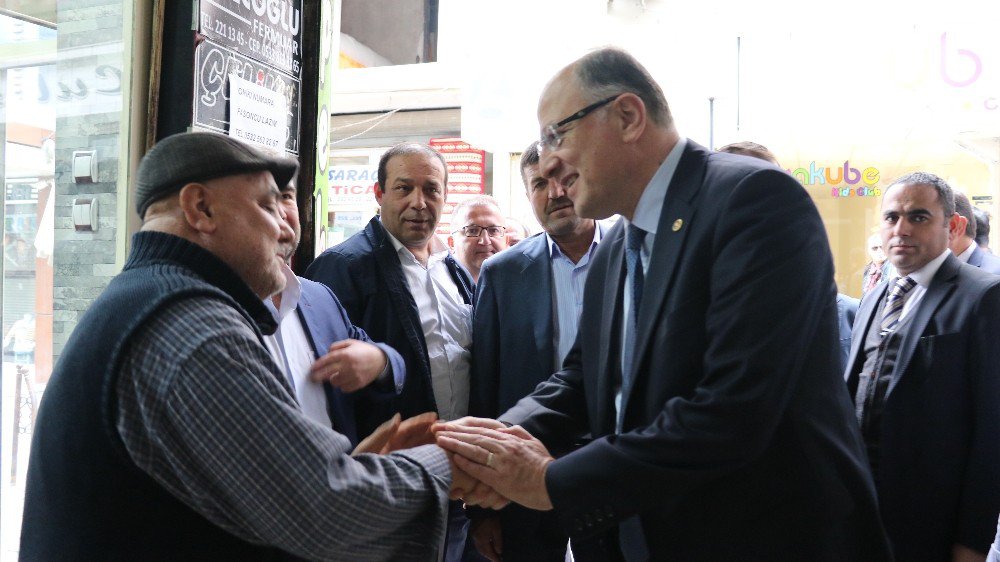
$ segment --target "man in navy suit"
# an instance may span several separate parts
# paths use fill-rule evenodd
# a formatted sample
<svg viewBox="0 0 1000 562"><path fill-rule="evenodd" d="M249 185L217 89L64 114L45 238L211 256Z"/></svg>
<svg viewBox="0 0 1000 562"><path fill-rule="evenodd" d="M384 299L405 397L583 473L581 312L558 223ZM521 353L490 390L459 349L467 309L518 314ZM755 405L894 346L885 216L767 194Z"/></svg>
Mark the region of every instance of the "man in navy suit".
<svg viewBox="0 0 1000 562"><path fill-rule="evenodd" d="M845 374L850 392L855 396L856 410L876 484L882 518L898 561L985 560L1000 507L1000 441L1000 349L995 340L1000 330L1000 277L963 263L949 250L949 237L962 222L954 207L952 190L944 180L932 174L917 172L898 179L882 193L881 238L897 274L865 296L857 316L851 353Z"/></svg>
<svg viewBox="0 0 1000 562"><path fill-rule="evenodd" d="M560 370L498 419L520 428L474 419L443 425L437 442L456 453L456 464L506 497L528 507L553 510L570 537L590 542L587 549L574 548L574 555L639 560L887 560L888 552L850 398L840 377L833 264L823 225L813 202L799 183L778 168L759 160L712 152L678 135L661 89L633 56L608 47L590 53L557 74L543 90L537 115L543 132L540 173L565 185L579 215L598 219L617 213L624 218L605 235L591 265L577 339ZM593 440L556 460L545 449L590 432Z"/></svg>
<svg viewBox="0 0 1000 562"><path fill-rule="evenodd" d="M960 260L990 273L1000 275L1000 258L983 250L976 242L977 230L977 222L971 205L966 195L955 191L955 211L958 216L954 222L954 227L950 232L951 237L949 247Z"/></svg>
<svg viewBox="0 0 1000 562"><path fill-rule="evenodd" d="M470 415L493 418L506 411L558 369L575 340L583 301L583 291L593 255L601 239L602 230L595 220L578 217L563 185L540 176L537 141L524 150L520 163L523 183L534 213L544 232L484 262L478 283L474 324L473 370ZM512 505L493 517L484 517L479 511L473 519L472 534L479 551L491 559L563 561L568 538L552 515Z"/></svg>
<svg viewBox="0 0 1000 562"><path fill-rule="evenodd" d="M307 268L306 277L329 286L339 298L352 322L364 329L371 338L389 344L401 354L408 370L401 394L388 402L367 404L358 408L359 431L366 434L397 412L406 418L434 410L443 421L467 415L471 366L473 281L435 234L447 194L447 166L441 154L426 145L406 142L390 148L380 159L375 194L382 211L362 231L323 253ZM464 548L467 524L460 502L453 502L446 560L459 560Z"/></svg>
<svg viewBox="0 0 1000 562"><path fill-rule="evenodd" d="M355 418L355 399L363 397L369 400L390 400L402 388L405 377L405 367L402 357L390 346L373 342L363 330L353 325L337 298L329 288L321 284L295 276L285 265L286 287L264 302L278 322L278 329L273 335L265 336L265 342L275 361L289 380L303 413L318 423L328 425L348 438L355 447L359 441ZM294 253L301 238L295 186L290 183L281 189L281 203L294 233L293 241L284 248L287 262Z"/></svg>

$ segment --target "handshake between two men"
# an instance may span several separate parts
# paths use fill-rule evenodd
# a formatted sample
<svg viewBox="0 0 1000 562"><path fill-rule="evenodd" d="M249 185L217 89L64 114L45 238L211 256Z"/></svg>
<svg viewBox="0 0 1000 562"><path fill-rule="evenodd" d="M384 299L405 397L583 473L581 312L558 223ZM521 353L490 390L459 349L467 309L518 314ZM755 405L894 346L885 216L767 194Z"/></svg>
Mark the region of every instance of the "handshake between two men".
<svg viewBox="0 0 1000 562"><path fill-rule="evenodd" d="M548 465L553 459L544 445L519 426L508 427L496 420L470 417L448 422L437 422L435 413L429 412L401 421L398 414L380 426L359 444L352 454L369 453L385 453L435 442L449 454L453 476L450 498L463 500L466 504L499 510L512 502L537 510L551 510L552 506L545 484L545 473Z"/></svg>

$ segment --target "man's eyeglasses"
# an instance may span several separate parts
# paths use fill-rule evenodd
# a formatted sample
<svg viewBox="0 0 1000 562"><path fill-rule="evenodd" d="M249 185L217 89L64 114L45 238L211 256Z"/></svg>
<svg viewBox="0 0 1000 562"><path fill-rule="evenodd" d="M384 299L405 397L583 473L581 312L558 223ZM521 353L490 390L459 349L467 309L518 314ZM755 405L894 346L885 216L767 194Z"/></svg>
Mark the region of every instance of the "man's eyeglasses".
<svg viewBox="0 0 1000 562"><path fill-rule="evenodd" d="M543 130L540 141L540 148L543 150L556 150L561 144L564 137L564 133L558 130L569 123L583 118L597 109L617 99L621 94L617 94L593 103L585 107L566 118L556 123L546 126Z"/></svg>
<svg viewBox="0 0 1000 562"><path fill-rule="evenodd" d="M471 238L479 238L485 230L489 238L500 238L505 235L506 229L504 226L493 226L485 227L473 224L457 229L452 234L460 232L465 236Z"/></svg>

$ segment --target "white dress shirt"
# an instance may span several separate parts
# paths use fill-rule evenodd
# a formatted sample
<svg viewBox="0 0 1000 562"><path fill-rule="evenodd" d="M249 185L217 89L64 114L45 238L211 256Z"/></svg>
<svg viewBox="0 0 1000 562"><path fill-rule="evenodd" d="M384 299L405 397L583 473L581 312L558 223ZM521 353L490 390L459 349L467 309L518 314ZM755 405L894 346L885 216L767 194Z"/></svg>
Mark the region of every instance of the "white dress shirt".
<svg viewBox="0 0 1000 562"><path fill-rule="evenodd" d="M645 188L639 200L631 222L623 217L625 231L631 223L646 232L641 249L640 254L644 277L647 273L658 224L668 189L686 144L686 139L681 137L660 166ZM625 349L626 333L631 327L628 321L632 303L631 280L627 278L624 284L622 333L621 334L621 359L623 372L625 354L631 352ZM615 400L615 410L619 423L616 431L621 432L620 422L621 418L620 411L622 403L622 395L620 386L616 389ZM651 287L648 281L644 286Z"/></svg>
<svg viewBox="0 0 1000 562"><path fill-rule="evenodd" d="M301 294L301 287L298 279L286 264L284 270L286 284L281 293L281 303L275 317L278 323L277 332L264 338L266 346L275 362L279 366L294 390L296 399L305 415L323 426L330 427L332 423L327 410L327 400L323 385L309 380L310 367L316 359L309 337L302 325L299 315L295 313ZM274 314L273 300L268 299L266 303Z"/></svg>
<svg viewBox="0 0 1000 562"><path fill-rule="evenodd" d="M439 419L452 420L465 416L468 411L472 338L472 306L465 302L445 262L450 250L435 236L431 242L431 252L425 267L406 247L387 231L387 236L397 251L407 285L417 307L430 363L432 389Z"/></svg>

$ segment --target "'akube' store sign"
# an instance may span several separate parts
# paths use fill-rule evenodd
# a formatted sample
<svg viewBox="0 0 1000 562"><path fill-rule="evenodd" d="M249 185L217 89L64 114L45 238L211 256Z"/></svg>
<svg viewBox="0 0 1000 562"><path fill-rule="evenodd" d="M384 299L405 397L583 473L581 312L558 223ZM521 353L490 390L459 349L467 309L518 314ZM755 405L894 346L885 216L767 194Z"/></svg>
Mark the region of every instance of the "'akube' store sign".
<svg viewBox="0 0 1000 562"><path fill-rule="evenodd" d="M832 197L880 197L882 193L878 184L881 176L880 170L870 166L862 168L853 166L850 161L844 161L842 165L828 166L820 166L814 161L809 164L808 168L802 167L786 170L808 188L817 189L828 189Z"/></svg>

